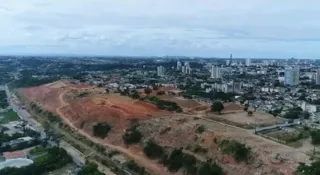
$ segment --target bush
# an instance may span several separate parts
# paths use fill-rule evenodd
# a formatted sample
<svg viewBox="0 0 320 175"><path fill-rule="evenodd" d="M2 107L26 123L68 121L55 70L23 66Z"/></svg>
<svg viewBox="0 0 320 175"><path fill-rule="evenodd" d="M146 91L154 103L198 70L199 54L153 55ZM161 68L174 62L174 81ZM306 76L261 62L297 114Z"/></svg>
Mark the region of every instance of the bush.
<svg viewBox="0 0 320 175"><path fill-rule="evenodd" d="M152 140L148 141L146 146L144 148L144 152L149 158L153 159L162 157L164 153L164 151L163 147L162 147L157 144Z"/></svg>
<svg viewBox="0 0 320 175"><path fill-rule="evenodd" d="M134 160L129 160L131 161L127 161L125 164L125 168L126 167L136 173L140 175L142 175L146 174L145 169L144 167L140 167Z"/></svg>
<svg viewBox="0 0 320 175"><path fill-rule="evenodd" d="M312 144L316 145L320 145L320 131L319 130L315 130L311 132L311 134Z"/></svg>
<svg viewBox="0 0 320 175"><path fill-rule="evenodd" d="M212 164L208 162L204 163L199 167L199 168L197 172L197 175L223 175L224 173L222 168L216 164L217 163Z"/></svg>
<svg viewBox="0 0 320 175"><path fill-rule="evenodd" d="M94 136L102 138L102 139L106 137L108 133L111 129L111 126L109 124L105 123L99 123L93 126L93 132Z"/></svg>
<svg viewBox="0 0 320 175"><path fill-rule="evenodd" d="M194 150L195 153L207 153L208 150L204 148L199 145L198 144Z"/></svg>
<svg viewBox="0 0 320 175"><path fill-rule="evenodd" d="M250 158L251 154L251 148L246 146L245 144L242 144L234 140L223 140L219 145L220 150L224 153L230 155L234 156L234 158L238 161L246 161Z"/></svg>
<svg viewBox="0 0 320 175"><path fill-rule="evenodd" d="M165 165L167 165L169 171L174 172L176 172L182 167L183 163L182 165L183 155L184 155L182 151L182 148L178 149L174 149L171 154L167 161L166 161Z"/></svg>
<svg viewBox="0 0 320 175"><path fill-rule="evenodd" d="M157 94L158 95L160 96L165 94L165 92L163 91L158 91Z"/></svg>
<svg viewBox="0 0 320 175"><path fill-rule="evenodd" d="M205 127L202 125L201 125L197 127L196 132L201 134L205 131Z"/></svg>
<svg viewBox="0 0 320 175"><path fill-rule="evenodd" d="M133 127L131 128L126 130L125 134L123 135L123 139L126 144L135 144L139 142L140 142L140 141L142 137L141 131L140 133L136 128L137 127Z"/></svg>

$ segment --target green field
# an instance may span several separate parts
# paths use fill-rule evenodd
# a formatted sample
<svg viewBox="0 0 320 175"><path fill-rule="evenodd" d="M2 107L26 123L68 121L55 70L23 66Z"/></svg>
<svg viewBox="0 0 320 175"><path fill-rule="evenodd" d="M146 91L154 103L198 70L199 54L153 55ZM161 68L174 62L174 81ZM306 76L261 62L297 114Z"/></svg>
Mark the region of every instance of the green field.
<svg viewBox="0 0 320 175"><path fill-rule="evenodd" d="M20 119L17 113L12 110L10 110L4 113L0 114L0 116L2 116L4 117L0 119L0 124L6 124L12 121L16 121Z"/></svg>

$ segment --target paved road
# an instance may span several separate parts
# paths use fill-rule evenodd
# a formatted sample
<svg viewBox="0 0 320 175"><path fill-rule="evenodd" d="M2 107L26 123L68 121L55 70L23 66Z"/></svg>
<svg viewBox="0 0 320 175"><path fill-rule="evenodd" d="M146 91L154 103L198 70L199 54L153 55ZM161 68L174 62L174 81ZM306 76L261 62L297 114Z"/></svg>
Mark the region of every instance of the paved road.
<svg viewBox="0 0 320 175"><path fill-rule="evenodd" d="M12 99L12 96L7 85L6 84L5 88L7 95L9 104L16 113L17 111L17 113L21 119L29 123L33 129L34 128L37 132L41 133L41 138L46 138L46 134L43 127L37 121L32 118L31 117L30 113L24 109L21 108L14 103ZM85 155L81 155L79 151L64 141L60 141L60 147L64 148L67 152L72 158L74 162L75 163L80 166L82 166L85 162ZM50 142L48 143L52 144L54 143Z"/></svg>

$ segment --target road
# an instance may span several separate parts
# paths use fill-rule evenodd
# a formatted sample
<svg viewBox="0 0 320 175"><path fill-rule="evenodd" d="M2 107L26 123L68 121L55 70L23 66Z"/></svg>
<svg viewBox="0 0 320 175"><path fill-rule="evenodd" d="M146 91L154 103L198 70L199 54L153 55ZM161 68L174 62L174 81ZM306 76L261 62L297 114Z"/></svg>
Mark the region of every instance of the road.
<svg viewBox="0 0 320 175"><path fill-rule="evenodd" d="M17 111L17 113L21 119L25 121L31 125L31 127L41 134L41 138L43 139L46 138L46 134L44 129L37 121L32 118L31 117L30 113L24 109L21 108L14 103L12 99L12 96L7 85L6 84L5 89L8 99L7 97L8 101L9 104L16 113ZM84 164L85 162L84 155L82 156L79 154L74 154L80 151L78 151L78 150L70 146L70 145L63 141L61 141L61 147L65 149L72 158L75 163L80 166Z"/></svg>
<svg viewBox="0 0 320 175"><path fill-rule="evenodd" d="M9 89L7 85L6 84L5 88L9 105L11 106L14 111L18 114L20 118L30 124L34 130L35 129L37 132L41 133L41 138L46 138L46 134L44 129L41 124L31 117L31 114L26 110L16 105L13 101L12 96ZM79 166L84 166L85 162L87 156L82 153L64 140L60 140L60 144L59 146L67 151L68 155L72 157L73 162ZM98 170L103 173L109 175L115 175L109 168L93 160L94 163L98 164ZM55 143L49 142L49 144L53 145ZM117 167L120 168L120 167L121 166Z"/></svg>

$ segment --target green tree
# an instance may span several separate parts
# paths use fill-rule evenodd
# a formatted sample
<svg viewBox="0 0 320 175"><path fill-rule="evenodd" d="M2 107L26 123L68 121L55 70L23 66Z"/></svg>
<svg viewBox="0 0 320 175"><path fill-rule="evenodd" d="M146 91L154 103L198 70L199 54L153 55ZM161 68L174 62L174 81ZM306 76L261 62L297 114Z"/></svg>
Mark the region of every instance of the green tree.
<svg viewBox="0 0 320 175"><path fill-rule="evenodd" d="M126 144L135 144L139 142L140 142L140 141L142 137L142 136L141 132L137 130L136 126L135 126L131 128L126 130L125 134L123 135L123 139Z"/></svg>
<svg viewBox="0 0 320 175"><path fill-rule="evenodd" d="M300 164L297 168L296 172L298 173L296 174L307 175L319 175L320 173L320 161L318 160L314 162L310 165L306 165L305 163L300 163Z"/></svg>
<svg viewBox="0 0 320 175"><path fill-rule="evenodd" d="M224 105L220 102L214 102L212 106L211 107L211 111L214 112L219 112L217 113L221 114L221 112L224 108Z"/></svg>
<svg viewBox="0 0 320 175"><path fill-rule="evenodd" d="M81 168L81 170L76 174L79 175L104 175L104 174L98 171L97 166L98 168L97 164L93 163L89 163L87 164Z"/></svg>
<svg viewBox="0 0 320 175"><path fill-rule="evenodd" d="M311 134L312 144L316 145L320 145L320 131L319 130L315 130L311 132Z"/></svg>
<svg viewBox="0 0 320 175"><path fill-rule="evenodd" d="M197 172L197 175L222 175L224 174L223 170L220 166L215 163L205 162L207 163L203 163L199 168Z"/></svg>
<svg viewBox="0 0 320 175"><path fill-rule="evenodd" d="M143 150L144 150L144 152L149 158L153 159L162 157L164 153L164 149L153 141L154 140L149 140Z"/></svg>
<svg viewBox="0 0 320 175"><path fill-rule="evenodd" d="M109 124L105 123L99 123L93 126L93 132L94 136L102 138L105 138L110 130L111 130L111 126Z"/></svg>
<svg viewBox="0 0 320 175"><path fill-rule="evenodd" d="M152 89L148 87L144 89L145 94L148 95L152 93Z"/></svg>

